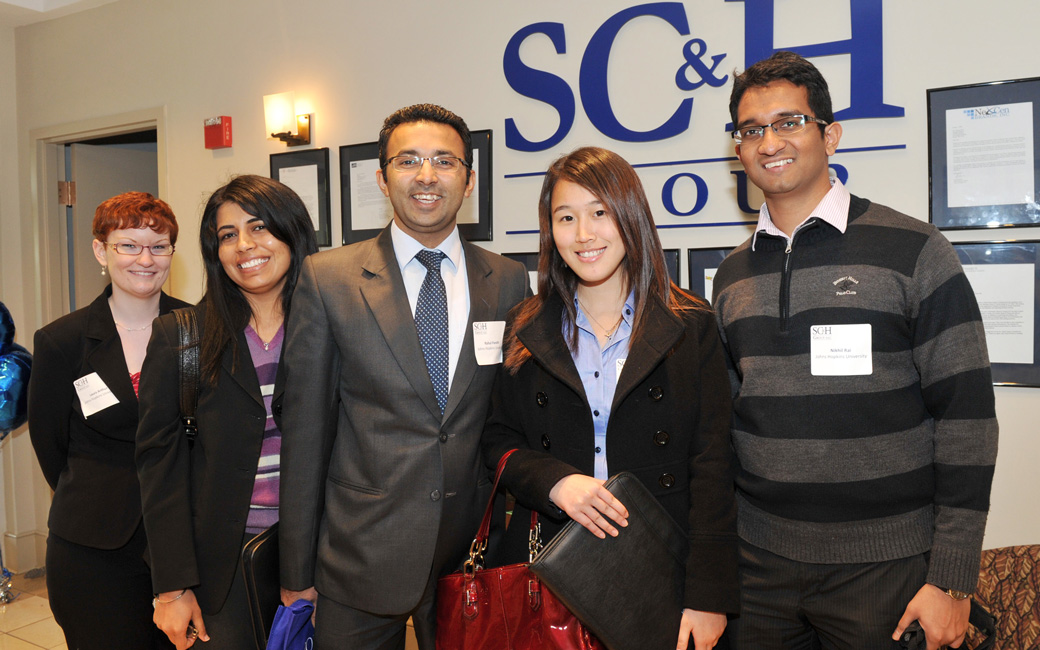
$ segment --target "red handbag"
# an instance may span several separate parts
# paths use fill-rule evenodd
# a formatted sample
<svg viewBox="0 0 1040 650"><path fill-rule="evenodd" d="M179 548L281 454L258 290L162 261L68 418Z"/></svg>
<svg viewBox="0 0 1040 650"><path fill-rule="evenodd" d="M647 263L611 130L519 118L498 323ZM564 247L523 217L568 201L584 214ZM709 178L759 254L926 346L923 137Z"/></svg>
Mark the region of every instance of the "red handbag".
<svg viewBox="0 0 1040 650"><path fill-rule="evenodd" d="M529 564L523 563L488 569L483 568L483 553L486 549L493 506L499 480L512 449L500 459L491 495L480 526L462 570L438 579L436 649L444 650L605 650L603 646L587 629L541 582L529 569ZM540 547L540 529L536 513L532 512L530 539L530 561L534 559Z"/></svg>

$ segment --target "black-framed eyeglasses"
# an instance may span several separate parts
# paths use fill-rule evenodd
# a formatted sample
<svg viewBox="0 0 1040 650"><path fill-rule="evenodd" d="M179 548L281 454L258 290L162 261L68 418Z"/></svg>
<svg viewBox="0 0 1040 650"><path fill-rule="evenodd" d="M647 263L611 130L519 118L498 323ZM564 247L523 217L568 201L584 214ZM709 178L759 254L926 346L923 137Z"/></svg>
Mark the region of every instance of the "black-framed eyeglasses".
<svg viewBox="0 0 1040 650"><path fill-rule="evenodd" d="M811 122L826 126L829 122L807 115L797 114L782 117L766 125L751 125L736 129L730 135L737 144L757 141L764 137L766 128L771 128L779 137L787 137L803 131L807 123Z"/></svg>
<svg viewBox="0 0 1040 650"><path fill-rule="evenodd" d="M424 161L429 161L433 171L440 173L454 173L464 166L467 170L470 166L464 160L454 156L446 155L441 155L429 157L423 157L412 155L400 155L392 157L388 161L395 170L407 173L416 173L421 169Z"/></svg>
<svg viewBox="0 0 1040 650"><path fill-rule="evenodd" d="M150 254L157 257L170 256L174 253L175 247L171 244L161 244L149 246L144 246L134 243L128 243L124 242L112 243L106 242L105 245L112 248L118 254L130 256L136 256L141 254L145 248L149 249Z"/></svg>

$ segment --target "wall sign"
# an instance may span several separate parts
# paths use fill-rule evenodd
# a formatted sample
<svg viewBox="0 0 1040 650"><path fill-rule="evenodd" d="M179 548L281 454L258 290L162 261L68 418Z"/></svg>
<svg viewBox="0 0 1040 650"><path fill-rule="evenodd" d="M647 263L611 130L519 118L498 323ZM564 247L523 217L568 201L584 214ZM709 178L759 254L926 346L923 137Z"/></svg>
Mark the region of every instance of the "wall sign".
<svg viewBox="0 0 1040 650"><path fill-rule="evenodd" d="M904 117L904 108L884 102L883 0L849 0L851 37L792 46L774 41L778 12L791 11L790 6L776 0L712 0L718 3L743 3L744 25L743 61L733 59L733 43L720 43L703 30L695 34L690 25L703 25L691 3L657 2L635 5L608 17L585 44L567 42L567 26L558 22L536 22L517 29L506 45L503 56L503 73L511 88L519 95L549 105L559 117L557 129L545 139L534 138L531 121L526 122L522 107L511 109L504 123L506 148L520 152L540 152L554 148L568 136L578 118L578 97L586 120L605 137L617 142L636 143L666 140L684 135L695 122L717 124L720 134L732 128L728 114L717 112L697 114L695 100L698 94L723 93L727 98L731 89L730 71L737 67L744 68L784 48L810 58L845 54L849 61L850 105L836 112L835 120ZM616 39L636 19L660 19L682 36L691 37L666 58L631 63L638 66L662 66L672 73L675 87L690 96L661 109L670 116L657 126L641 129L625 124L612 107L612 93L625 93L625 87L608 87L608 69ZM661 201L669 215L690 218L705 209L712 188L701 175L684 169L667 179L661 187ZM575 79L550 66L534 67L521 58L521 46L551 49L559 57L575 46L581 48L581 66ZM627 150L635 167L731 163L737 158L699 157L682 161L650 161L637 159ZM758 206L749 205L746 175L735 170L738 208L746 214L757 214ZM695 200L686 203L674 201L675 188L695 188ZM849 179L849 170L840 164L831 165L843 182ZM902 144L857 149L857 151L904 148ZM536 172L525 170L504 178L531 176ZM675 96L670 88L665 94Z"/></svg>

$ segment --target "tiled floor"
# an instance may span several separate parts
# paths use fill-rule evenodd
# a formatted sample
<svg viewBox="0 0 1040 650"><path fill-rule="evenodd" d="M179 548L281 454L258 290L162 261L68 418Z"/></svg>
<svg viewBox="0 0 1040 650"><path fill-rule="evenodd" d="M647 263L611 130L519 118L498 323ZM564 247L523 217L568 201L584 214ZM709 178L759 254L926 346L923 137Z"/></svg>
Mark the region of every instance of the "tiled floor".
<svg viewBox="0 0 1040 650"><path fill-rule="evenodd" d="M68 650L60 628L55 622L49 608L45 578L26 579L21 575L15 575L12 580L12 592L18 595L11 603L0 603L0 650L38 650L42 648L52 650ZM417 646L410 620L406 640L406 650L416 650Z"/></svg>
<svg viewBox="0 0 1040 650"><path fill-rule="evenodd" d="M18 595L12 602L6 604L0 603L0 650L39 650L40 648L62 650L68 650L61 630L54 620L49 608L44 576L28 580L19 574L12 579L12 592Z"/></svg>

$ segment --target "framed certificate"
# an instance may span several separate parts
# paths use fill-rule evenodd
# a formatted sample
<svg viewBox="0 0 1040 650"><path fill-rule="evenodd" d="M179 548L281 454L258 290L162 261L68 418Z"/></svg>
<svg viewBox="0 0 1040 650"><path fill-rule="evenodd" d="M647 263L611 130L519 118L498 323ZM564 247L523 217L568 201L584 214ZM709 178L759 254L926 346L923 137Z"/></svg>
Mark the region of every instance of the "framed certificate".
<svg viewBox="0 0 1040 650"><path fill-rule="evenodd" d="M318 246L331 246L331 225L329 183L329 148L324 148L270 154L270 173L272 179L278 180L295 191L304 203L313 222Z"/></svg>
<svg viewBox="0 0 1040 650"><path fill-rule="evenodd" d="M991 228L1040 225L1040 205L1037 201L1037 191L1040 187L1040 168L1037 157L1040 145L1040 77L927 90L929 155L930 221L942 230Z"/></svg>
<svg viewBox="0 0 1040 650"><path fill-rule="evenodd" d="M377 183L376 172L379 168L378 142L340 146L340 160L343 245L372 238L393 219L393 209L388 199L384 196ZM464 238L470 241L490 241L492 237L492 173L491 130L471 131L473 150L473 170L476 175L476 184L470 197L464 200L457 216L459 231Z"/></svg>
<svg viewBox="0 0 1040 650"><path fill-rule="evenodd" d="M1040 387L1040 367L1037 356L1040 349L1040 332L1037 309L1040 287L1040 241L994 241L979 243L957 243L953 244L975 293L983 319L994 384L998 385Z"/></svg>
<svg viewBox="0 0 1040 650"><path fill-rule="evenodd" d="M519 253L504 253L503 256L517 261L524 265L528 273L530 286L534 295L538 292L537 282L538 277L537 275L539 254L536 252L521 252Z"/></svg>
<svg viewBox="0 0 1040 650"><path fill-rule="evenodd" d="M665 263L671 280L677 285L681 286L680 275L680 249L664 249Z"/></svg>
<svg viewBox="0 0 1040 650"><path fill-rule="evenodd" d="M715 273L722 260L733 250L732 246L723 248L698 248L688 249L688 266L689 290L694 293L703 297L710 302L712 297L712 285Z"/></svg>

